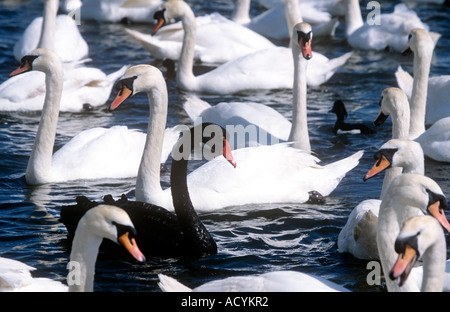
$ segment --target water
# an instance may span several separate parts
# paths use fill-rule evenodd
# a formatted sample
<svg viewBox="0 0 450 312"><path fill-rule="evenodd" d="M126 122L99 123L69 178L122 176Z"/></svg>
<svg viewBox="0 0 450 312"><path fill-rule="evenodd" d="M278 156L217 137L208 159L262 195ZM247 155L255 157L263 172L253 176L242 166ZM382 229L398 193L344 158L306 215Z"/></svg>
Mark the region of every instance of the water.
<svg viewBox="0 0 450 312"><path fill-rule="evenodd" d="M363 182L362 177L372 165L374 151L392 136L390 119L372 135L334 135L331 130L336 117L328 112L336 98L343 100L352 119L370 124L376 116L381 92L385 87L396 86L394 73L399 63L411 73L412 67L411 59L390 53L357 51L345 66L326 84L318 88L309 90L308 97L310 139L313 151L326 163L343 158L361 149L366 151L359 165L349 173L323 205L298 204L292 205L250 205L243 207L231 207L211 212L201 212L200 216L218 244L218 254L194 260L174 259L150 259L144 264L102 260L97 263L95 291L134 292L139 291L158 292L157 273L163 273L172 276L193 287L208 281L235 275L260 273L277 270L296 270L324 277L355 291L384 292L384 285L368 285L365 278L370 271L366 269L367 262L338 253L336 239L351 210L361 201L368 198L378 198L381 188L382 176ZM39 120L40 114L32 112L0 112L0 256L16 259L38 268L33 275L49 277L61 281L65 279L68 254L65 244L66 228L58 221L61 205L74 204L76 196L83 195L98 201L106 194L120 196L123 192L133 197L134 179L83 181L54 184L37 187L26 186L24 174ZM127 35L122 24L105 24L83 21L79 28L90 47L91 65L110 73L125 64L151 63L166 71L159 61L155 61L142 46ZM147 97L141 94L130 99L124 108L112 113L104 106L87 113L61 113L56 141L56 149L80 131L95 126L125 125L135 129L146 130L148 111ZM13 46L33 17L41 15L41 1L18 0L2 2L0 9L0 83L18 65L12 54ZM436 48L430 75L448 74L450 66L450 8L433 5L419 4L414 6L420 18L428 24L432 30L443 34ZM287 117L291 115L291 92L287 90L248 92L225 96L206 96L202 98L213 104L223 101L250 100L271 105ZM177 90L174 78L167 77L170 101L168 124L190 123L181 106L186 94ZM343 38L343 27L341 23L334 39L315 39L313 49L330 57L335 57L351 50ZM233 9L231 0L191 1L198 15L217 11L229 17ZM447 176L449 165L426 160L426 173L438 182L447 195L450 190L450 180ZM389 1L381 1L383 12L391 12L394 4ZM150 32L151 26L143 24L129 26L142 31ZM256 4L252 4L252 14L256 15L263 10ZM163 185L168 186L168 176L163 176ZM362 1L361 6L364 10L367 1ZM191 169L199 163L191 163Z"/></svg>

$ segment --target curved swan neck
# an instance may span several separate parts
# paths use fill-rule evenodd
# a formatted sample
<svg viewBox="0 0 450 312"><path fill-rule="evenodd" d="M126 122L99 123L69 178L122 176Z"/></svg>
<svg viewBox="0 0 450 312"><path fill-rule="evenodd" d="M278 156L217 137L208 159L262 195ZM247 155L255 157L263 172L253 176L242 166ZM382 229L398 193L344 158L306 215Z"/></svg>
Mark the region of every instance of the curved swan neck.
<svg viewBox="0 0 450 312"><path fill-rule="evenodd" d="M46 178L51 170L52 164L52 158L58 120L60 104L63 86L63 70L60 62L53 62L49 67L45 77L46 92L40 121L35 140L26 171L26 181L30 184L41 184L46 182Z"/></svg>
<svg viewBox="0 0 450 312"><path fill-rule="evenodd" d="M415 139L423 133L425 132L426 101L427 101L428 84L431 62L431 55L418 51L417 55L414 56L414 76L412 93L410 101L411 112L410 125L410 139Z"/></svg>
<svg viewBox="0 0 450 312"><path fill-rule="evenodd" d="M136 200L151 203L166 207L166 203L160 203L156 200L160 197L162 190L160 182L160 169L161 157L163 146L167 115L168 105L167 87L163 79L158 86L147 92L150 110L146 140L136 182Z"/></svg>
<svg viewBox="0 0 450 312"><path fill-rule="evenodd" d="M194 208L190 198L187 182L187 168L188 160L185 155L179 159L175 157L172 163L170 179L171 185L172 196L174 208L186 239L186 243L193 244L190 247L192 253L203 253L205 249L204 245L212 245L213 248L217 248L215 243L210 234L199 218ZM204 123L204 124L191 128L189 134L191 139L190 143L191 151L195 148L197 136L195 134L196 131L202 131L202 135L201 135L203 143L207 143L208 139L203 136L203 130L208 124ZM185 141L180 139L174 149L182 147L184 148ZM171 154L176 155L175 151Z"/></svg>
<svg viewBox="0 0 450 312"><path fill-rule="evenodd" d="M194 14L192 10L187 6L181 19L184 31L183 43L178 64L177 75L177 83L180 88L185 89L189 89L185 87L195 78L193 72L194 58L195 54L196 36L196 19Z"/></svg>
<svg viewBox="0 0 450 312"><path fill-rule="evenodd" d="M44 9L42 25L40 37L40 40L37 47L39 48L43 48L51 50L54 50L54 38L56 18L58 7L59 0L46 0L44 4Z"/></svg>
<svg viewBox="0 0 450 312"><path fill-rule="evenodd" d="M75 234L72 245L72 250L70 256L71 264L75 264L73 273L76 278L73 280L68 281L69 287L69 291L74 292L92 292L94 284L95 266L100 245L102 241L102 238L88 234L82 222L79 222L78 229Z"/></svg>
<svg viewBox="0 0 450 312"><path fill-rule="evenodd" d="M442 235L432 246L427 249L423 256L423 276L421 290L423 292L441 292L443 287L444 278L446 262L446 244L445 239Z"/></svg>
<svg viewBox="0 0 450 312"><path fill-rule="evenodd" d="M358 29L364 25L364 22L362 16L360 7L359 2L358 0L346 0L347 2L347 8L345 17L346 25L346 36L350 36L352 34Z"/></svg>
<svg viewBox="0 0 450 312"><path fill-rule="evenodd" d="M292 119L292 126L288 141L293 142L295 147L309 152L311 149L308 130L307 119L307 78L306 73L308 60L304 59L299 49L296 45L293 45L294 73L293 98Z"/></svg>

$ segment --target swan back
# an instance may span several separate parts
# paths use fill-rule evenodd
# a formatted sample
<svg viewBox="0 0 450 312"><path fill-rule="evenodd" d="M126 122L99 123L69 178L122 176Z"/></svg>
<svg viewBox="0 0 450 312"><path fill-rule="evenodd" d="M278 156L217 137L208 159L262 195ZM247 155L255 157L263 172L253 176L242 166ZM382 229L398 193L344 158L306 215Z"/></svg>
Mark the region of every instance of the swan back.
<svg viewBox="0 0 450 312"><path fill-rule="evenodd" d="M417 216L409 219L405 222L395 242L395 249L399 256L389 273L389 279L398 281L399 285L403 285L417 260L422 257L424 261L423 268L422 286L421 291L442 291L444 279L446 259L446 246L445 237L442 228L437 220L430 216Z"/></svg>

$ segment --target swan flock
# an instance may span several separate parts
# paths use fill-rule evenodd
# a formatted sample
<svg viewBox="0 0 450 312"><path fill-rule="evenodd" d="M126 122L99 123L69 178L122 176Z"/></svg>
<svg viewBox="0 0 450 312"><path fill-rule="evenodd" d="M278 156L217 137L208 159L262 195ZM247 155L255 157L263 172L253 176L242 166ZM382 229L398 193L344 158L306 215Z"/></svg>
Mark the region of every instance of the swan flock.
<svg viewBox="0 0 450 312"><path fill-rule="evenodd" d="M269 8L259 16L252 17L250 1L236 0L228 18L217 12L206 14L189 0L135 0L113 1L43 0L42 17L32 20L10 53L20 63L0 85L0 113L8 115L36 114L39 118L28 152L22 175L26 187L37 188L47 185L66 185L73 202L60 205L58 221L65 227L67 279L34 277L41 263L0 256L0 291L95 291L96 263L120 260L132 270L149 264L153 258L172 265L174 259L191 260L223 253L223 237L215 223L215 215L264 209L265 205L281 207L291 205L319 211L322 205L338 200L347 208L349 197L337 198L351 182L378 185L381 191L377 198L367 198L348 211L343 209L338 214L344 220L333 250L340 257L380 261L383 279L382 289L386 291L450 291L450 275L445 238L450 229L446 215L447 203L445 186L427 174L428 161L450 164L450 118L445 109L447 76L432 76L433 60L441 35L422 22L410 1L395 3L390 13L374 5L371 22L365 20L358 0L314 1L309 0L253 1ZM249 274L235 273L231 276L209 276L206 283L195 281L181 270L162 269L151 281L162 292L349 292L351 287L346 281L325 278L290 265L288 270L272 270ZM387 73L396 84L388 86L364 102L379 103L376 114L363 113L355 99L364 82L353 81L355 93L345 98L327 94L327 86L335 84L339 77L352 77L347 72L364 52L406 60L404 64ZM75 9L90 23L111 23L119 27L126 44L142 50L149 62L138 62L125 54L107 66L116 70L109 75L90 65L99 54L91 50L81 28L63 12ZM69 189L71 185L122 180L133 185L129 192L118 194L114 182L101 197L94 198L82 193L85 188ZM92 124L62 139L61 134L68 118L83 118L92 114L108 118L112 122ZM139 130L126 125L133 117L140 95L147 99L145 124ZM254 94L269 94L286 90L281 106ZM378 146L350 146L356 136L380 140ZM315 122L322 112L330 118L329 130L317 129ZM318 93L330 101L328 109L315 109ZM334 138L336 149L321 144L327 136ZM367 173L354 182L356 167ZM339 45L339 49L323 49L324 45ZM268 32L273 27L280 27L280 34ZM367 168L367 157L375 159ZM343 121L351 114L353 123ZM336 113L336 123L328 116ZM147 27L134 27L135 21Z"/></svg>

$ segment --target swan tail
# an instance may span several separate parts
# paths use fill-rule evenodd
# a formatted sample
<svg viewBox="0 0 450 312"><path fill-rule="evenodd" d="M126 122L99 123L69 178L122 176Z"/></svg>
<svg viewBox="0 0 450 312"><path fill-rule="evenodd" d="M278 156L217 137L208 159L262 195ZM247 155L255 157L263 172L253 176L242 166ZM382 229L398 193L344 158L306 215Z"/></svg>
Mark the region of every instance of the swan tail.
<svg viewBox="0 0 450 312"><path fill-rule="evenodd" d="M125 27L126 32L130 35L137 41L142 44L145 49L156 58L165 58L163 57L157 53L159 46L158 48L157 42L152 36L145 34L143 34L137 31L126 28Z"/></svg>
<svg viewBox="0 0 450 312"><path fill-rule="evenodd" d="M159 280L158 286L159 286L162 291L167 292L192 292L192 289L189 288L182 284L176 280L168 276L162 274L158 274Z"/></svg>
<svg viewBox="0 0 450 312"><path fill-rule="evenodd" d="M334 36L335 32L336 29L339 24L339 22L338 18L334 18L330 20L330 21L316 25L313 26L313 33L317 36Z"/></svg>
<svg viewBox="0 0 450 312"><path fill-rule="evenodd" d="M413 85L413 77L400 66L399 66L396 72L395 71L395 75L399 88L404 91L408 98L411 97Z"/></svg>
<svg viewBox="0 0 450 312"><path fill-rule="evenodd" d="M183 106L190 119L193 121L197 118L200 117L203 111L211 107L212 106L208 103L200 99L198 96L193 95L189 97L188 98L186 102L185 102Z"/></svg>
<svg viewBox="0 0 450 312"><path fill-rule="evenodd" d="M348 52L338 57L331 59L329 63L329 68L333 70L337 70L340 67L344 65L353 54L352 50L351 52Z"/></svg>

